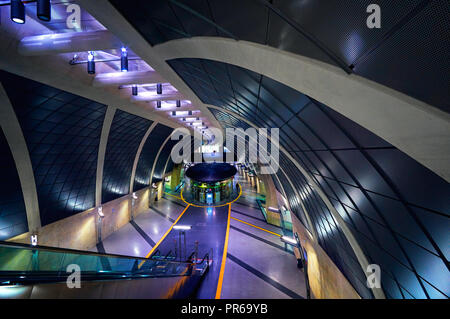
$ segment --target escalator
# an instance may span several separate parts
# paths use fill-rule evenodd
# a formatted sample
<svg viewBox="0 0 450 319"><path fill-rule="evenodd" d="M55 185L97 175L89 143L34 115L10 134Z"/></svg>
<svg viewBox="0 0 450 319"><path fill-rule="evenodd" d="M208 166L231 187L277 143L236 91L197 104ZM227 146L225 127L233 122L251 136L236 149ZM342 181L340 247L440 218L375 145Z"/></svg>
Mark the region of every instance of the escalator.
<svg viewBox="0 0 450 319"><path fill-rule="evenodd" d="M155 254L150 258L140 258L128 256L105 254L74 250L6 242L0 242L0 298L187 298L193 296L197 288L212 262L207 254L201 260L192 254L187 260L179 260L169 252L165 254Z"/></svg>

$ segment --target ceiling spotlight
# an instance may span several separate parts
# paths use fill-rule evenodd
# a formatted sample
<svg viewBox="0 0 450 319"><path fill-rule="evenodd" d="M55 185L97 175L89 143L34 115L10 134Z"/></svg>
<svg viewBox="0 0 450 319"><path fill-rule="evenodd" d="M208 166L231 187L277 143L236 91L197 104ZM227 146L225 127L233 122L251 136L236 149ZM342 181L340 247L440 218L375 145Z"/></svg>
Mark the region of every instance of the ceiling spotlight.
<svg viewBox="0 0 450 319"><path fill-rule="evenodd" d="M51 7L50 0L37 0L37 16L40 20L45 21L47 22L51 20Z"/></svg>
<svg viewBox="0 0 450 319"><path fill-rule="evenodd" d="M21 0L11 0L10 11L10 17L13 22L20 24L24 24L25 22L25 9L24 5Z"/></svg>
<svg viewBox="0 0 450 319"><path fill-rule="evenodd" d="M181 107L181 101L180 100L176 100L176 107L179 107L177 108Z"/></svg>
<svg viewBox="0 0 450 319"><path fill-rule="evenodd" d="M121 50L121 72L128 72L128 56L127 49L124 47L122 47Z"/></svg>
<svg viewBox="0 0 450 319"><path fill-rule="evenodd" d="M162 85L163 84L159 83L157 85L157 94L162 94Z"/></svg>
<svg viewBox="0 0 450 319"><path fill-rule="evenodd" d="M159 110L161 107L161 101L156 101L156 106Z"/></svg>
<svg viewBox="0 0 450 319"><path fill-rule="evenodd" d="M133 96L137 96L138 94L138 89L137 85L132 85L132 94Z"/></svg>
<svg viewBox="0 0 450 319"><path fill-rule="evenodd" d="M88 74L95 74L95 67L94 52L90 51L88 52L87 65L87 70Z"/></svg>

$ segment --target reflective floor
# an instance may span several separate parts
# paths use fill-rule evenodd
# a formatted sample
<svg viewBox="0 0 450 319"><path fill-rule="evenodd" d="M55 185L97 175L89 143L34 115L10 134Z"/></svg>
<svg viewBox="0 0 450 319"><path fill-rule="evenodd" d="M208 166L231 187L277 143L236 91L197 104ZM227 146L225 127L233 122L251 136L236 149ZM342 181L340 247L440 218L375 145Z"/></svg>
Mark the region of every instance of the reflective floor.
<svg viewBox="0 0 450 319"><path fill-rule="evenodd" d="M239 175L239 181L243 189L243 194L237 201L231 204L231 214L228 247L222 283L221 298L305 298L306 294L303 272L296 267L297 263L291 249L286 248L277 235L270 233L283 234L280 228L266 223L256 201L257 194L255 188ZM162 199L156 202L152 208L138 216L131 222L112 234L91 250L95 251L144 257L150 252L184 210L187 205L174 195L167 194ZM186 232L186 252L184 252L184 238L182 238L182 255L189 255L195 248L195 241L198 241L198 255L200 259L212 249L213 264L203 281L197 293L197 298L211 299L215 297L219 278L225 239L229 205L212 209L189 206L176 225L190 225L191 229ZM156 248L163 254L177 250L177 255L180 256L178 240L181 231L172 229Z"/></svg>

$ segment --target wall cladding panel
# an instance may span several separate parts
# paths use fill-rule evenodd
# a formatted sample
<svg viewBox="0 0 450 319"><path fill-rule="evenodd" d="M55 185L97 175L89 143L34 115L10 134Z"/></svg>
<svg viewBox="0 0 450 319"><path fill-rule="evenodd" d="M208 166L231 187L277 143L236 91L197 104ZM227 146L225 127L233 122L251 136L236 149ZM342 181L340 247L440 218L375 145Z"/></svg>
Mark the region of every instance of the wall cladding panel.
<svg viewBox="0 0 450 319"><path fill-rule="evenodd" d="M137 150L142 139L148 129L153 122L148 120L121 110L117 110L114 116L109 134L106 150L105 157L102 186L102 203L108 202L129 193L130 181L133 165Z"/></svg>
<svg viewBox="0 0 450 319"><path fill-rule="evenodd" d="M382 139L324 105L273 80L232 65L200 59L176 59L168 62L192 88L208 85L217 93L212 98L212 92L204 101L241 115L260 127L280 127L280 144L302 165L325 194L351 230L370 262L380 264L382 271L382 285L387 298L446 298L450 295L449 287L444 284L450 280L448 261L448 234L442 230L449 227L450 185L435 174ZM302 200L318 235L320 244L353 285L362 297L371 297L371 293L364 284L364 276L349 245L334 218L318 194L286 156L280 155L280 165L293 182L301 198L297 198L282 174L278 173L295 214L304 222L297 201ZM217 120L225 127L249 127L246 123L217 109L211 109ZM231 83L232 93L221 99L220 88L228 84L217 85L222 81ZM256 102L254 98L255 82L259 87ZM195 77L184 75L195 71ZM207 71L215 68L214 75ZM201 98L209 90L203 90ZM426 271L431 267L435 272Z"/></svg>
<svg viewBox="0 0 450 319"><path fill-rule="evenodd" d="M173 129L168 127L161 124L157 124L152 131L145 142L137 165L135 177L133 190L136 191L141 189L150 185L150 181L149 181L151 172L156 155L162 144L171 133Z"/></svg>
<svg viewBox="0 0 450 319"><path fill-rule="evenodd" d="M176 140L173 140L169 139L166 144L163 148L158 158L155 168L152 180L152 183L155 182L162 180L163 171L165 166L168 159L171 155L171 151L174 146L180 141Z"/></svg>
<svg viewBox="0 0 450 319"><path fill-rule="evenodd" d="M37 82L4 72L1 72L1 79L17 115L28 147L36 182L41 220L43 226L83 211L95 206L95 186L98 149L104 116L107 106Z"/></svg>
<svg viewBox="0 0 450 319"><path fill-rule="evenodd" d="M5 240L28 231L27 217L20 181L14 160L5 137L2 130L0 130L0 153L2 154L0 157L0 175L5 182L0 185L0 240Z"/></svg>

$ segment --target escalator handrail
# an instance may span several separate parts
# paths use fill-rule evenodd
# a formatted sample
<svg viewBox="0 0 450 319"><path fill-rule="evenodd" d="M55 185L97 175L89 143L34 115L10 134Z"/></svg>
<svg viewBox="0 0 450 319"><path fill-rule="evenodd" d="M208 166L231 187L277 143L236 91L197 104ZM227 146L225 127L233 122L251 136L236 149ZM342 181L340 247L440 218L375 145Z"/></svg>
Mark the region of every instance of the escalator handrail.
<svg viewBox="0 0 450 319"><path fill-rule="evenodd" d="M14 271L2 271L0 274L0 288L4 282L8 284L6 285L15 284L50 283L62 282L66 281L70 273L68 273L57 271L24 271L20 272ZM129 272L125 271L121 272L115 271L102 272L90 271L81 271L80 275L81 281L106 280L121 280L130 279L153 278L189 276L189 272L177 274L138 272Z"/></svg>
<svg viewBox="0 0 450 319"><path fill-rule="evenodd" d="M11 242L0 241L0 246L6 246L10 247L21 248L29 250L38 250L55 252L68 253L78 254L85 255L92 255L102 257L112 257L130 259L148 259L150 258L132 256L126 255L115 254L105 253L86 251L68 248L53 247L49 246L37 245L34 246L30 244Z"/></svg>
<svg viewBox="0 0 450 319"><path fill-rule="evenodd" d="M47 251L52 252L74 254L85 255L102 257L115 258L129 259L134 260L152 260L152 258L140 257L125 255L104 253L85 251L73 249L56 247L45 246L39 245L34 246L30 244L19 243L15 242L10 242L0 241L0 247L5 246L24 249L37 251ZM173 260L175 261L169 261L172 263L187 263L183 262Z"/></svg>

